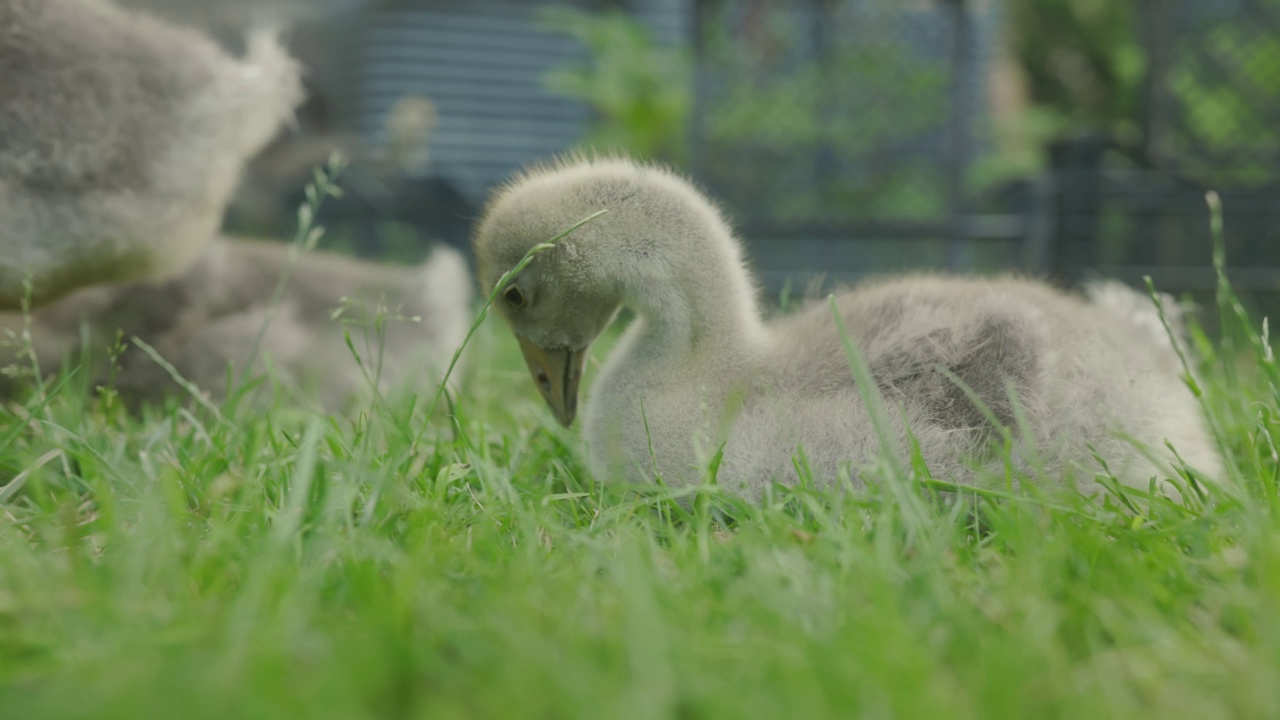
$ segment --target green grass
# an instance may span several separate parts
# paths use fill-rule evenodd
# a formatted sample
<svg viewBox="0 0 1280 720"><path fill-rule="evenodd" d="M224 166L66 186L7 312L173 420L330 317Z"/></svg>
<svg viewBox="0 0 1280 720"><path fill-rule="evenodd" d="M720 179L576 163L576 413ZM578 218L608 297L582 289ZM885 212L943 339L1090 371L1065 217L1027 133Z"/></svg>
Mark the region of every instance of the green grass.
<svg viewBox="0 0 1280 720"><path fill-rule="evenodd" d="M1280 378L1259 323L1243 317L1225 284L1220 308L1228 334L1220 344L1201 341L1201 393L1235 465L1229 485L1185 501L1143 504L1115 496L1063 500L1016 492L940 502L925 478L888 474L864 492L780 491L761 506L745 505L704 486L695 503L591 482L571 433L558 428L540 402L506 328L492 318L473 336L475 365L462 391L427 417L431 396L371 402L349 419L312 417L283 405L264 414L245 401L216 408L182 397L136 418L71 372L0 411L0 718L483 717L506 718L785 718L1274 717L1280 713L1280 508L1275 440L1280 434Z"/></svg>

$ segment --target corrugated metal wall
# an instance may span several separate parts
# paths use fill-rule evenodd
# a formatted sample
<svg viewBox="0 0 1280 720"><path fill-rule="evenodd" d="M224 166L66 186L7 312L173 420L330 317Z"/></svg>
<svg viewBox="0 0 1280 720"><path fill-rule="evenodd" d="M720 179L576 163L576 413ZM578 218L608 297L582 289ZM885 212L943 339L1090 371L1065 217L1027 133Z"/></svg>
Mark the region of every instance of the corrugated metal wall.
<svg viewBox="0 0 1280 720"><path fill-rule="evenodd" d="M447 0L443 2L404 3L366 11L352 56L357 67L351 76L355 126L364 138L381 145L386 115L399 96L422 94L436 103L440 118L432 140L430 173L450 179L472 202L479 202L489 188L523 164L559 153L582 136L590 117L588 107L547 92L541 79L551 68L580 59L584 50L572 39L541 27L536 18L537 10L548 3L513 0ZM659 42L679 42L688 31L686 0L653 0L630 4L636 14L650 24Z"/></svg>

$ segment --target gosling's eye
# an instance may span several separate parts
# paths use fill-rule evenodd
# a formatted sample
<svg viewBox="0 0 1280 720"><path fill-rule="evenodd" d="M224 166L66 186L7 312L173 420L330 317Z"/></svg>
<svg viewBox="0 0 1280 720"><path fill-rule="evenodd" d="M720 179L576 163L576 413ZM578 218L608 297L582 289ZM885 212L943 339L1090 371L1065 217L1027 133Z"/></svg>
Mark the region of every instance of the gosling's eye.
<svg viewBox="0 0 1280 720"><path fill-rule="evenodd" d="M523 294L518 287L512 286L506 289L503 293L504 300L511 306L515 308L522 308L526 305L526 300Z"/></svg>

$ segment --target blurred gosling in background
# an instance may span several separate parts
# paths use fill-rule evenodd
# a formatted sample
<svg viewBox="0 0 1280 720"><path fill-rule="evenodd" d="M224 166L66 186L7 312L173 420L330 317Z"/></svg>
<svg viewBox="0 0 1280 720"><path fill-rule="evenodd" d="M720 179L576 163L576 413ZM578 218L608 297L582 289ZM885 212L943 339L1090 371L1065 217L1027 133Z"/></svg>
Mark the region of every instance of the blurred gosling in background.
<svg viewBox="0 0 1280 720"><path fill-rule="evenodd" d="M39 305L78 288L102 282L163 279L181 273L214 239L244 163L274 136L302 98L299 69L268 31L252 32L243 58L232 57L204 34L99 0L0 0L0 192L0 308L18 308L24 293L24 279L31 279L31 299Z"/></svg>
<svg viewBox="0 0 1280 720"><path fill-rule="evenodd" d="M216 401L225 398L230 368L238 378L252 357L252 375L267 370L302 404L337 413L370 391L375 377L380 391L433 389L469 327L472 290L469 271L459 252L440 244L422 265L414 267L367 262L319 251L299 254L278 305L272 311L271 298L289 262L289 247L283 243L221 239L210 245L184 274L165 282L99 286L82 290L34 312L30 319L31 345L43 371L57 370L64 357L81 361L82 326L88 329L91 383L106 384L113 373L105 351L121 331L124 348L113 385L131 405L161 401L165 395L183 392L166 369L131 342L135 336L155 349L178 373ZM19 313L0 314L0 328L17 338L23 329L23 317ZM30 364L12 338L4 348L4 364L21 367ZM344 328L348 329L361 362L357 363L344 339ZM19 381L0 379L0 388L12 394ZM381 336L375 326L378 312L385 316Z"/></svg>

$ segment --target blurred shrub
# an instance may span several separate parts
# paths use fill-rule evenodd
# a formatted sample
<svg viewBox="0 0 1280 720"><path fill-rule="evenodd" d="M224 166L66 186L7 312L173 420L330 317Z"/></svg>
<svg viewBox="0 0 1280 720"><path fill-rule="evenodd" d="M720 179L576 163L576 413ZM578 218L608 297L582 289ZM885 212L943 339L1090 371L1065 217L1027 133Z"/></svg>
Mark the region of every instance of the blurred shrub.
<svg viewBox="0 0 1280 720"><path fill-rule="evenodd" d="M1269 24L1280 18L1280 0L1239 0L1233 3L1196 1L1171 3L1172 35L1157 39L1173 45L1164 89L1169 101L1153 123L1166 131L1164 150L1180 160L1190 174L1208 183L1260 183L1275 178L1274 155L1280 148L1280 108L1271 100L1280 94L1280 37ZM1123 142L1136 143L1142 139L1142 101L1149 61L1142 35L1161 31L1143 11L1144 4L1109 0L1009 0L1009 43L1023 76L1030 107L1024 119L1024 129L1041 143L1085 131L1101 131Z"/></svg>
<svg viewBox="0 0 1280 720"><path fill-rule="evenodd" d="M1280 0L1247 0L1245 4L1254 6L1252 12L1226 12L1216 18L1207 18L1191 52L1177 52L1169 76L1170 89L1179 104L1179 126L1173 136L1171 150L1191 161L1190 171L1212 183L1262 184L1276 181L1280 148L1280 108L1275 99L1280 96L1280 38L1274 23L1280 22Z"/></svg>
<svg viewBox="0 0 1280 720"><path fill-rule="evenodd" d="M949 71L931 34L940 29L936 13L905 10L895 1L848 4L816 14L809 4L780 2L733 30L728 13L707 23L705 68L709 86L704 124L704 172L713 185L726 188L731 203L745 213L783 220L830 222L875 218L940 216L945 210L944 163Z"/></svg>
<svg viewBox="0 0 1280 720"><path fill-rule="evenodd" d="M1121 139L1137 139L1140 90L1146 63L1138 38L1134 4L1109 0L1011 0L1009 4L1010 44L1015 59L1025 76L1028 99L1032 107L1027 119L1030 129L1042 139L1052 139L1085 131L1103 131Z"/></svg>
<svg viewBox="0 0 1280 720"><path fill-rule="evenodd" d="M554 69L545 76L547 89L588 105L595 114L589 133L579 144L597 149L622 151L636 157L661 160L681 166L688 162L688 128L692 103L691 60L685 49L657 45L644 24L619 10L595 13L563 5L540 9L540 20L545 28L571 36L583 44L589 53L583 63Z"/></svg>
<svg viewBox="0 0 1280 720"><path fill-rule="evenodd" d="M814 221L887 216L925 216L941 214L945 204L937 166L946 107L947 66L900 35L911 30L896 2L887 1L824 29L830 46L820 51L814 44L814 24L828 21L805 6L782 3L768 11L757 37L738 37L724 17L705 24L706 56L701 60L708 82L699 137L700 175L726 202L745 214ZM584 62L553 70L545 79L548 89L592 107L596 117L581 144L686 165L691 159L693 88L693 59L686 50L657 45L643 23L621 11L591 12L562 6L544 9L539 15L543 26L578 39L588 51Z"/></svg>

